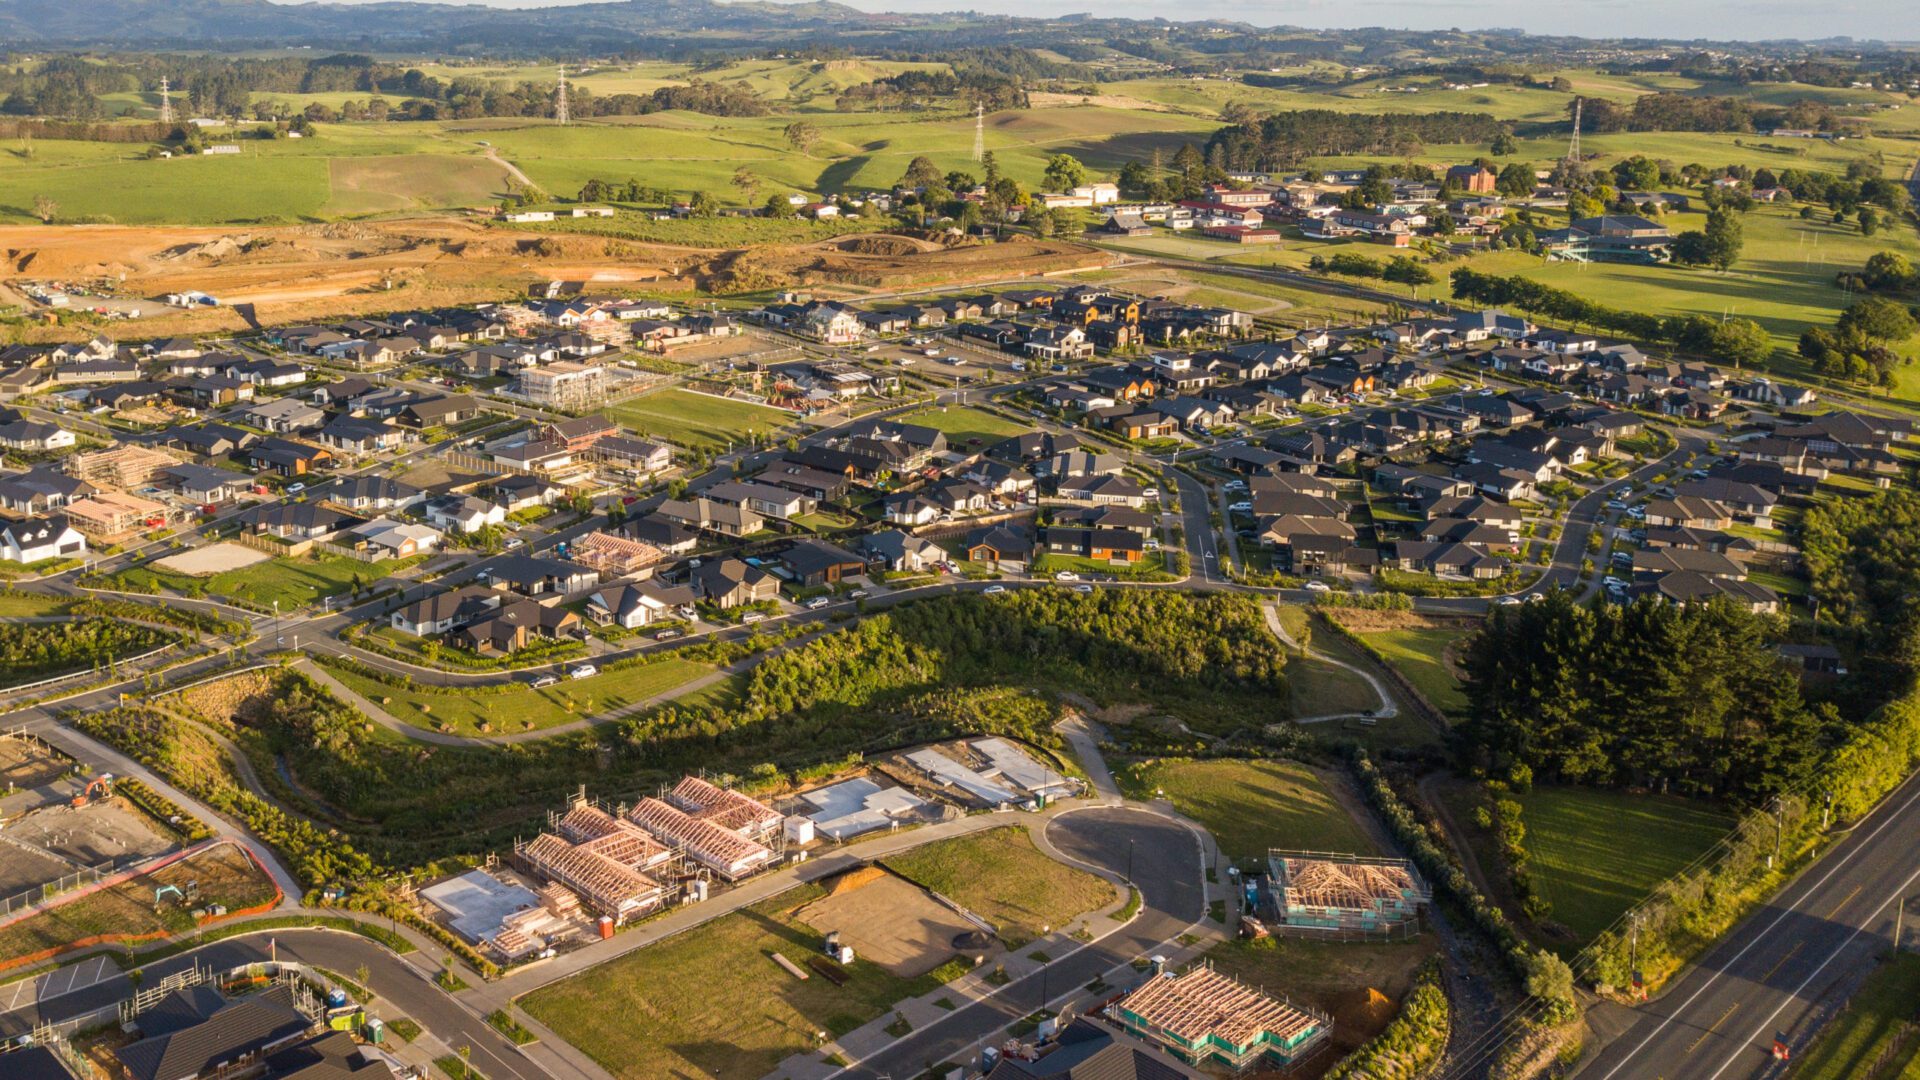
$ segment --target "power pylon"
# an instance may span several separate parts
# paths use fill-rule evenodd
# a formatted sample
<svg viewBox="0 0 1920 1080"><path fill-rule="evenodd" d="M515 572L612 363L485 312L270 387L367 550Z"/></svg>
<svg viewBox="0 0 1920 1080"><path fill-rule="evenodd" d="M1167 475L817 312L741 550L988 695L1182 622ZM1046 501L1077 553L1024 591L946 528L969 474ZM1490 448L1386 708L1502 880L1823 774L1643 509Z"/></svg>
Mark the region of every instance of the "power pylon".
<svg viewBox="0 0 1920 1080"><path fill-rule="evenodd" d="M976 106L976 128L972 154L972 160L977 163L983 160L985 151L984 142L984 106L982 102Z"/></svg>
<svg viewBox="0 0 1920 1080"><path fill-rule="evenodd" d="M555 105L555 119L561 125L566 125L570 121L565 65L561 64L558 70L558 81Z"/></svg>
<svg viewBox="0 0 1920 1080"><path fill-rule="evenodd" d="M170 97L170 87L168 77L163 75L160 81L160 93L159 120L161 124L171 124L172 116Z"/></svg>

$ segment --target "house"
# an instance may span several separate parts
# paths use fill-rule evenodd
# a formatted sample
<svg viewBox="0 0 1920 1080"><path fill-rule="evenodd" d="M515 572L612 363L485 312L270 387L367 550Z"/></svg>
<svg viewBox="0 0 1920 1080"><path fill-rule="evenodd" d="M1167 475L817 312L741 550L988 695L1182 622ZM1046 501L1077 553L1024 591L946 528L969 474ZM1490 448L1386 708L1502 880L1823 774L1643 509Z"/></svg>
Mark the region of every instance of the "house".
<svg viewBox="0 0 1920 1080"><path fill-rule="evenodd" d="M478 416L482 410L478 400L464 393L418 399L402 408L396 418L398 424L417 429L452 426Z"/></svg>
<svg viewBox="0 0 1920 1080"><path fill-rule="evenodd" d="M1049 526L1043 532L1043 543L1048 553L1069 555L1124 566L1138 563L1145 555L1144 537L1130 530L1082 528L1070 526Z"/></svg>
<svg viewBox="0 0 1920 1080"><path fill-rule="evenodd" d="M1125 476L1096 474L1083 476L1060 482L1058 493L1061 498L1090 502L1095 505L1118 505L1138 509L1147 503L1145 488Z"/></svg>
<svg viewBox="0 0 1920 1080"><path fill-rule="evenodd" d="M778 599L780 581L772 574L734 558L709 560L691 571L688 580L696 595L702 600L724 611L745 605Z"/></svg>
<svg viewBox="0 0 1920 1080"><path fill-rule="evenodd" d="M765 526L765 518L745 506L729 504L702 497L684 500L666 499L654 513L664 520L693 529L711 531L725 536L742 537L761 531Z"/></svg>
<svg viewBox="0 0 1920 1080"><path fill-rule="evenodd" d="M1276 1000L1208 966L1200 964L1179 975L1169 972L1155 976L1111 1007L1126 1032L1160 1048L1189 1065L1222 1066L1236 1073L1258 1065L1285 1067L1308 1056L1330 1037L1333 1022L1323 1015Z"/></svg>
<svg viewBox="0 0 1920 1080"><path fill-rule="evenodd" d="M1676 571L1657 575L1629 588L1629 596L1654 596L1674 604L1682 604L1723 599L1752 612L1763 614L1776 613L1779 608L1779 597L1770 590L1753 582L1736 578L1708 576L1690 571Z"/></svg>
<svg viewBox="0 0 1920 1080"><path fill-rule="evenodd" d="M54 515L0 523L0 560L29 565L51 559L63 559L85 554L87 547L85 536L73 527L66 515Z"/></svg>
<svg viewBox="0 0 1920 1080"><path fill-rule="evenodd" d="M332 452L325 448L278 438L270 438L259 441L246 451L248 467L258 471L270 471L282 477L296 477L308 475L320 468L331 464L334 459Z"/></svg>
<svg viewBox="0 0 1920 1080"><path fill-rule="evenodd" d="M1495 338L1510 342L1521 341L1537 333L1538 328L1523 318L1512 316L1495 308L1463 314L1455 318L1450 325L1448 340L1450 345L1457 347L1479 343Z"/></svg>
<svg viewBox="0 0 1920 1080"><path fill-rule="evenodd" d="M861 557L820 540L809 538L797 541L778 554L777 559L793 576L793 580L806 588L838 583L845 577L857 576L867 569L866 561Z"/></svg>
<svg viewBox="0 0 1920 1080"><path fill-rule="evenodd" d="M251 486L251 478L231 471L191 464L175 464L162 469L156 477L156 482L169 485L186 500L203 506L228 502Z"/></svg>
<svg viewBox="0 0 1920 1080"><path fill-rule="evenodd" d="M1119 1032L1085 1015L1074 1019L1035 1061L1013 1056L1000 1058L983 1080L1203 1080L1208 1075L1175 1062L1145 1042Z"/></svg>
<svg viewBox="0 0 1920 1080"><path fill-rule="evenodd" d="M121 1070L121 1080L196 1080L203 1077L240 1074L270 1052L301 1040L313 1030L315 1022L295 1007L294 987L282 983L232 1001L207 985L178 989L137 1019L142 1038L112 1050Z"/></svg>
<svg viewBox="0 0 1920 1080"><path fill-rule="evenodd" d="M1479 195L1493 193L1496 189L1497 177L1493 171L1483 166L1470 164L1452 166L1447 169L1443 181L1446 186L1468 194Z"/></svg>
<svg viewBox="0 0 1920 1080"><path fill-rule="evenodd" d="M813 512L818 505L815 499L790 487L751 481L728 481L711 486L703 494L706 499L727 506L745 509L762 517L786 520Z"/></svg>
<svg viewBox="0 0 1920 1080"><path fill-rule="evenodd" d="M42 452L71 448L77 444L77 438L74 433L50 423L21 419L0 423L0 446L17 451Z"/></svg>
<svg viewBox="0 0 1920 1080"><path fill-rule="evenodd" d="M324 490L323 495L326 501L352 510L381 512L403 510L419 504L426 499L426 492L387 477L364 473L340 478Z"/></svg>
<svg viewBox="0 0 1920 1080"><path fill-rule="evenodd" d="M897 529L862 535L856 542L856 547L872 561L881 564L889 571L907 573L918 572L946 559L946 552L931 541Z"/></svg>
<svg viewBox="0 0 1920 1080"><path fill-rule="evenodd" d="M323 444L343 454L370 454L396 447L407 437L405 431L380 420L350 415L342 415L330 420L314 436Z"/></svg>
<svg viewBox="0 0 1920 1080"><path fill-rule="evenodd" d="M389 614L389 625L400 632L415 636L431 636L443 634L457 627L477 620L498 608L504 600L498 590L476 586L465 587L443 591L396 609Z"/></svg>
<svg viewBox="0 0 1920 1080"><path fill-rule="evenodd" d="M95 485L49 466L40 466L23 473L0 474L0 508L16 514L28 515L41 514L94 494L98 489Z"/></svg>
<svg viewBox="0 0 1920 1080"><path fill-rule="evenodd" d="M539 603L529 599L504 603L492 613L455 628L449 636L451 641L480 655L512 654L526 647L536 638L556 640L566 636L579 636L583 622L578 614L564 607Z"/></svg>
<svg viewBox="0 0 1920 1080"><path fill-rule="evenodd" d="M1711 499L1694 496L1677 495L1672 498L1651 500L1646 506L1646 524L1650 527L1670 527L1723 530L1733 523L1731 511L1725 506Z"/></svg>
<svg viewBox="0 0 1920 1080"><path fill-rule="evenodd" d="M1011 566L1023 566L1031 561L1036 545L1031 535L1023 530L1003 525L986 527L972 531L967 536L965 544L968 559L972 561L1003 564Z"/></svg>
<svg viewBox="0 0 1920 1080"><path fill-rule="evenodd" d="M493 560L487 572L487 582L492 588L509 590L531 597L547 595L570 596L590 588L598 583L598 575L594 570L567 561L527 555L506 555Z"/></svg>
<svg viewBox="0 0 1920 1080"><path fill-rule="evenodd" d="M327 421L325 412L316 406L293 397L286 397L254 404L241 412L239 417L245 422L277 434L285 434L317 428Z"/></svg>
<svg viewBox="0 0 1920 1080"><path fill-rule="evenodd" d="M450 493L428 496L424 501L423 512L428 524L441 530L469 534L480 531L485 528L504 524L507 512L504 507L472 496Z"/></svg>
<svg viewBox="0 0 1920 1080"><path fill-rule="evenodd" d="M619 435L608 435L597 438L585 452L588 458L624 467L644 475L659 473L671 467L672 459L672 447L668 443Z"/></svg>
<svg viewBox="0 0 1920 1080"><path fill-rule="evenodd" d="M427 526L381 517L366 522L349 530L345 539L351 544L376 552L381 559L395 559L430 553L438 548L442 538L439 532Z"/></svg>
<svg viewBox="0 0 1920 1080"><path fill-rule="evenodd" d="M696 598L692 589L686 586L667 587L651 581L635 583L629 582L604 586L588 595L584 608L589 619L603 625L616 625L631 629L637 629L659 621L672 619L693 610Z"/></svg>

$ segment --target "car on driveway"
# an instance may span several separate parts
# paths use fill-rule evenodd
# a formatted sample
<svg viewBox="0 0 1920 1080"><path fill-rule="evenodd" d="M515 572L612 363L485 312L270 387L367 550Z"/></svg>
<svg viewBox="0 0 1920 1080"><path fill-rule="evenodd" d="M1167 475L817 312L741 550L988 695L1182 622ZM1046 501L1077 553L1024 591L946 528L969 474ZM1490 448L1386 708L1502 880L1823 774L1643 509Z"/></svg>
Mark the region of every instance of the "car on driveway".
<svg viewBox="0 0 1920 1080"><path fill-rule="evenodd" d="M1246 513L1250 513L1253 509L1253 505L1251 501L1240 501L1230 505L1228 509L1233 512Z"/></svg>

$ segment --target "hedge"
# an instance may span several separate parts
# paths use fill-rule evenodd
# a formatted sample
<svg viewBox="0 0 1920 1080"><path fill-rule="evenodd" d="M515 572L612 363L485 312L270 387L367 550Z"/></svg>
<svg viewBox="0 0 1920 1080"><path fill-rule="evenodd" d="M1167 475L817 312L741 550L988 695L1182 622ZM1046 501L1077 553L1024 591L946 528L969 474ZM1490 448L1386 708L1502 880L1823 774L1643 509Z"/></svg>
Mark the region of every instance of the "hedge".
<svg viewBox="0 0 1920 1080"><path fill-rule="evenodd" d="M1410 1080L1426 1075L1444 1053L1450 1033L1451 1009L1442 981L1442 969L1438 957L1431 957L1421 966L1397 1016L1380 1033L1333 1066L1325 1075L1323 1080Z"/></svg>

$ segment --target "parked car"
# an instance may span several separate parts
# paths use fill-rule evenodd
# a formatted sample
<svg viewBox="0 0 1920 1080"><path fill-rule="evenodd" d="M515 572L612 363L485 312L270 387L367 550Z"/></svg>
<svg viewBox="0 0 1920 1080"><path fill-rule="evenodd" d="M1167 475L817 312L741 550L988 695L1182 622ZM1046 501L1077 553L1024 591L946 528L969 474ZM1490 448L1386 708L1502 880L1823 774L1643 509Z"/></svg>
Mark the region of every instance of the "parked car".
<svg viewBox="0 0 1920 1080"><path fill-rule="evenodd" d="M1054 576L1056 581L1065 583L1078 581L1079 577L1077 573L1070 571L1058 571Z"/></svg>
<svg viewBox="0 0 1920 1080"><path fill-rule="evenodd" d="M1229 510L1233 512L1246 513L1252 512L1253 508L1252 502L1243 500L1230 505Z"/></svg>
<svg viewBox="0 0 1920 1080"><path fill-rule="evenodd" d="M812 598L806 602L806 608L813 610L823 608L829 605L832 601L827 597L822 596Z"/></svg>
<svg viewBox="0 0 1920 1080"><path fill-rule="evenodd" d="M303 482L296 482L286 487L285 491L289 494L296 494L305 490L307 485Z"/></svg>
<svg viewBox="0 0 1920 1080"><path fill-rule="evenodd" d="M764 621L766 617L765 613L757 611L753 611L745 614L742 618L742 623L755 623Z"/></svg>
<svg viewBox="0 0 1920 1080"><path fill-rule="evenodd" d="M865 599L870 595L867 589L857 589L848 594L849 598L856 600Z"/></svg>
<svg viewBox="0 0 1920 1080"><path fill-rule="evenodd" d="M1083 583L1074 587L1074 591L1083 594L1091 594L1094 590L1092 585Z"/></svg>
<svg viewBox="0 0 1920 1080"><path fill-rule="evenodd" d="M592 677L598 674L597 667L591 664L580 664L570 669L567 674L569 679L583 679Z"/></svg>
<svg viewBox="0 0 1920 1080"><path fill-rule="evenodd" d="M653 635L654 640L659 641L670 640L679 636L681 632L677 629L671 628L667 628Z"/></svg>
<svg viewBox="0 0 1920 1080"><path fill-rule="evenodd" d="M549 673L538 676L531 681L531 686L537 689L555 685L560 681L558 676Z"/></svg>
<svg viewBox="0 0 1920 1080"><path fill-rule="evenodd" d="M983 595L997 595L1004 594L1007 590L1005 586L996 584L989 586L983 590Z"/></svg>
<svg viewBox="0 0 1920 1080"><path fill-rule="evenodd" d="M507 539L504 545L505 550L515 550L525 545L521 538L514 537Z"/></svg>
<svg viewBox="0 0 1920 1080"><path fill-rule="evenodd" d="M1318 593L1329 593L1332 591L1330 586L1321 581L1311 581L1306 583L1305 588L1308 591Z"/></svg>

